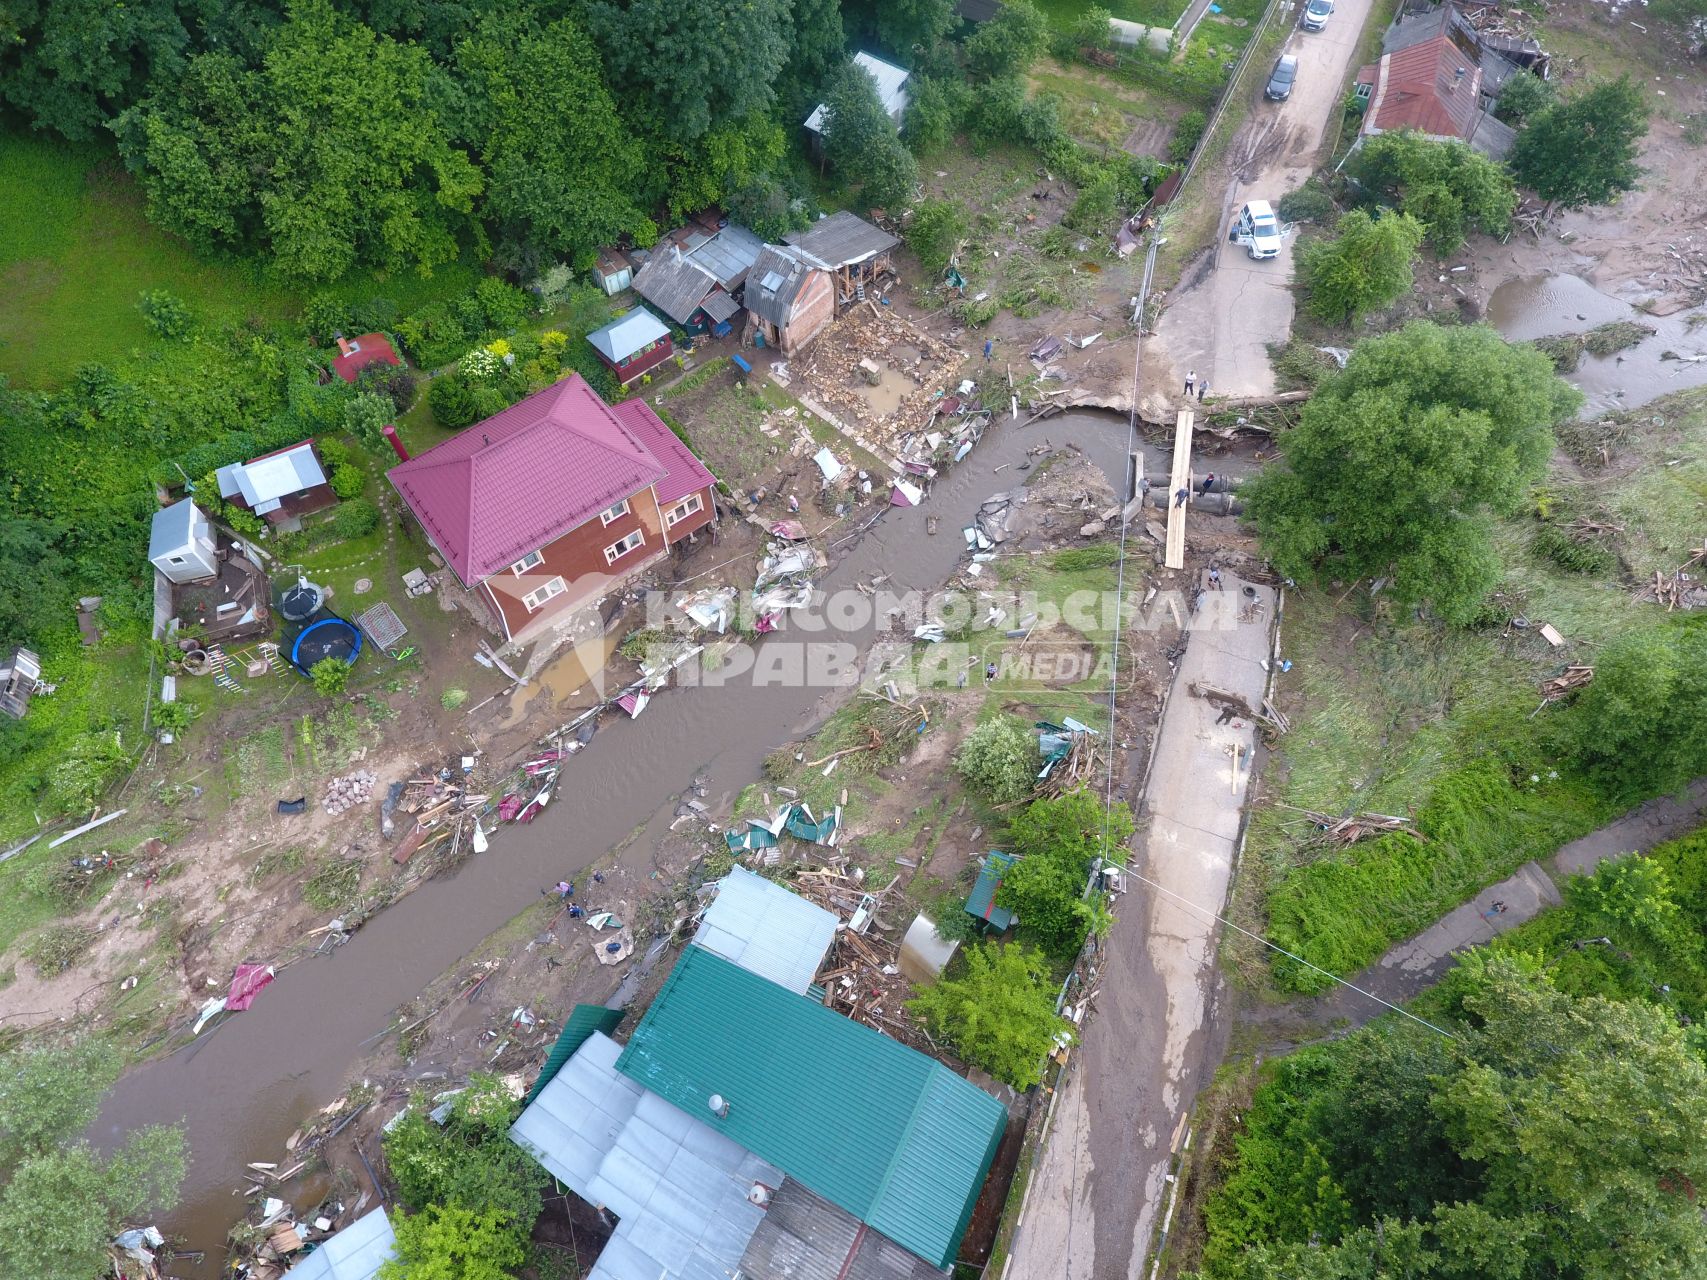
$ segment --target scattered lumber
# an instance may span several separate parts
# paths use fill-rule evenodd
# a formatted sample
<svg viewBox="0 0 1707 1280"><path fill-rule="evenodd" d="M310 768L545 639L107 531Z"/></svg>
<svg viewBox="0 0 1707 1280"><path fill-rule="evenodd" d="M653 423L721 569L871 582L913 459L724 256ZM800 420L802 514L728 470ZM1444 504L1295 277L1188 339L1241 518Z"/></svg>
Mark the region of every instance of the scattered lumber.
<svg viewBox="0 0 1707 1280"><path fill-rule="evenodd" d="M1340 844L1353 844L1367 836L1394 832L1406 834L1419 841L1426 841L1426 837L1416 830L1411 818L1367 812L1359 812L1343 816L1330 815L1296 806L1282 804L1278 806L1302 814L1317 829L1318 838Z"/></svg>

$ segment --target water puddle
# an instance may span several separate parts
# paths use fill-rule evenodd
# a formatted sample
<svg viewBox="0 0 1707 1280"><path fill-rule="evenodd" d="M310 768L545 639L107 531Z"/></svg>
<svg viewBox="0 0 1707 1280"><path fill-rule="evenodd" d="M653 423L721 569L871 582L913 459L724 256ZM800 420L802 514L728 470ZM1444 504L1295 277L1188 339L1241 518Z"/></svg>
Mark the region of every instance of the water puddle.
<svg viewBox="0 0 1707 1280"><path fill-rule="evenodd" d="M1584 352L1575 371L1562 375L1586 395L1582 416L1591 417L1614 409L1636 407L1675 391L1707 385L1707 310L1701 309L1665 317L1650 316L1624 302L1603 293L1578 276L1542 275L1513 279L1497 288L1490 299L1486 319L1510 341L1527 341L1559 335L1580 334L1610 322L1627 321L1655 329L1655 333L1634 346L1606 357Z"/></svg>
<svg viewBox="0 0 1707 1280"><path fill-rule="evenodd" d="M878 416L890 414L899 408L906 395L918 388L912 379L892 368L885 366L878 382L874 385L863 382L858 383L858 389L871 406L873 413Z"/></svg>
<svg viewBox="0 0 1707 1280"><path fill-rule="evenodd" d="M599 699L588 688L594 673L600 672L620 636L613 634L601 634L570 646L544 667L528 685L511 692L502 727L507 728L519 722L544 691L552 706L563 706L578 693L586 691L586 696L579 700L582 705L591 705Z"/></svg>
<svg viewBox="0 0 1707 1280"><path fill-rule="evenodd" d="M247 1184L245 1161L272 1159L292 1129L335 1096L366 1040L384 1031L395 1009L536 897L538 887L583 867L638 830L629 858L647 858L673 817L673 795L697 774L707 778L711 806L728 805L778 743L807 732L838 706L842 695L826 688L738 682L669 692L641 719L609 719L592 748L575 760L548 812L530 826L506 828L487 855L423 886L373 919L346 946L283 971L254 1009L178 1055L137 1068L120 1080L90 1134L108 1147L142 1124L185 1121L193 1157L180 1210L160 1224L209 1254L205 1266L177 1265L181 1280L213 1280L226 1230L242 1207L232 1191ZM934 589L948 577L963 554L959 528L988 496L1012 486L1027 449L1049 439L1058 447L1074 444L1120 488L1125 483L1128 433L1123 415L1071 412L1029 429L996 423L969 461L943 478L924 507L890 509L865 537L838 551L821 585L835 591L887 572L894 589ZM589 653L569 654L547 667L540 678L555 700L569 698L586 682ZM839 636L864 651L875 634L869 629ZM1166 471L1165 459L1144 448L1147 473ZM939 534L928 537L926 515L941 519Z"/></svg>

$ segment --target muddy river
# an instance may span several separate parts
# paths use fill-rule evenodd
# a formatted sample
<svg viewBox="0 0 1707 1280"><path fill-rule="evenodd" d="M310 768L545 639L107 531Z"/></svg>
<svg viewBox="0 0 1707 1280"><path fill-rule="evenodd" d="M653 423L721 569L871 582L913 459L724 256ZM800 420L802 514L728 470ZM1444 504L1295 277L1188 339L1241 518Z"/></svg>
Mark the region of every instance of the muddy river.
<svg viewBox="0 0 1707 1280"><path fill-rule="evenodd" d="M1675 391L1707 385L1707 309L1681 312L1665 317L1654 317L1602 292L1580 277L1569 275L1537 275L1510 280L1496 288L1489 301L1486 319L1513 342L1582 332L1613 321L1629 320L1658 331L1637 345L1611 356L1599 357L1584 351L1576 371L1563 376L1585 394L1582 416L1591 417L1615 409L1636 407Z"/></svg>
<svg viewBox="0 0 1707 1280"><path fill-rule="evenodd" d="M608 720L589 749L572 762L551 805L533 825L505 828L487 853L448 878L429 882L379 915L328 957L297 964L281 974L254 1008L182 1052L132 1071L118 1083L92 1132L104 1143L141 1124L185 1121L193 1157L180 1210L163 1224L209 1255L204 1268L175 1267L182 1277L217 1275L225 1231L242 1210L232 1190L245 1184L245 1161L272 1159L305 1117L337 1096L363 1042L387 1029L395 1009L536 898L540 886L573 876L645 823L630 857L645 860L674 814L673 798L698 774L710 779L709 804L726 806L759 773L765 753L808 730L835 708L835 690L737 683L670 691L641 718ZM819 584L830 590L888 573L892 589L936 589L953 571L964 545L959 531L985 497L1019 484L1027 446L1076 444L1121 490L1126 472L1127 429L1124 417L1073 412L1027 428L1000 422L919 509L894 508L846 552ZM1165 459L1146 451L1146 472L1166 471ZM927 537L926 514L940 516L940 533ZM863 648L874 638L867 632L841 636Z"/></svg>

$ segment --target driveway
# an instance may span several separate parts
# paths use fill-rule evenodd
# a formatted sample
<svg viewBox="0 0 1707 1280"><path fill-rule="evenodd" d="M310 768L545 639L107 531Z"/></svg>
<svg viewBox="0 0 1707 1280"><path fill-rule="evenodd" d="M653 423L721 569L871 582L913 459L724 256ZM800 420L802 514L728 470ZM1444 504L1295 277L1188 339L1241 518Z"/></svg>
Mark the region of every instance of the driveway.
<svg viewBox="0 0 1707 1280"><path fill-rule="evenodd" d="M1242 203L1255 198L1275 202L1306 179L1315 169L1327 128L1340 109L1341 94L1372 0L1336 0L1336 9L1323 32L1312 33L1293 28L1283 51L1299 57L1299 71L1291 98L1277 105L1260 99L1273 63L1249 66L1246 90L1259 99L1231 146L1235 171L1224 193L1217 241L1209 256L1169 300L1158 327L1157 340L1173 367L1177 382L1189 368L1208 379L1212 392L1228 395L1267 395L1276 389L1266 346L1289 338L1294 307L1291 291L1293 234L1287 235L1278 259L1253 262L1242 247L1226 242L1227 229Z"/></svg>
<svg viewBox="0 0 1707 1280"><path fill-rule="evenodd" d="M1188 691L1197 680L1261 701L1275 599L1270 589L1252 586L1259 607L1248 606L1241 581L1225 571L1226 590L1206 596L1178 669L1157 740L1132 867L1167 893L1131 876L1094 983L1101 992L1057 1097L1051 1130L1034 1173L1006 1274L1012 1280L1111 1280L1140 1277L1162 1211L1173 1146L1209 1069L1210 1015L1221 986L1215 963L1219 932L1215 916L1225 904L1241 825L1255 731L1247 722L1219 723L1218 708Z"/></svg>

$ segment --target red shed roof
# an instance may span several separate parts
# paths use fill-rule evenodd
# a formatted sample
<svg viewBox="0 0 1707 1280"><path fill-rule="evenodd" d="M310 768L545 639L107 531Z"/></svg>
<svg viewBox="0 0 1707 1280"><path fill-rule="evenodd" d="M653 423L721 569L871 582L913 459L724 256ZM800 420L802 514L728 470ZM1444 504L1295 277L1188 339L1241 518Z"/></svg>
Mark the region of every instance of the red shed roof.
<svg viewBox="0 0 1707 1280"><path fill-rule="evenodd" d="M1363 128L1370 133L1412 129L1438 137L1469 138L1477 110L1481 72L1477 57L1462 50L1449 35L1441 35L1384 56L1381 60L1374 93Z"/></svg>
<svg viewBox="0 0 1707 1280"><path fill-rule="evenodd" d="M474 585L669 474L666 467L576 373L387 472L392 482L465 585Z"/></svg>
<svg viewBox="0 0 1707 1280"><path fill-rule="evenodd" d="M667 475L654 483L659 504L668 505L717 483L715 478L691 450L678 438L643 399L633 399L613 406L613 411L624 425L637 436L666 469Z"/></svg>
<svg viewBox="0 0 1707 1280"><path fill-rule="evenodd" d="M344 381L354 383L362 369L377 363L399 366L403 363L383 334L375 332L362 335L349 343L350 351L335 357L332 363L333 371Z"/></svg>

